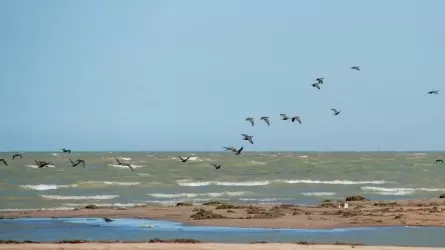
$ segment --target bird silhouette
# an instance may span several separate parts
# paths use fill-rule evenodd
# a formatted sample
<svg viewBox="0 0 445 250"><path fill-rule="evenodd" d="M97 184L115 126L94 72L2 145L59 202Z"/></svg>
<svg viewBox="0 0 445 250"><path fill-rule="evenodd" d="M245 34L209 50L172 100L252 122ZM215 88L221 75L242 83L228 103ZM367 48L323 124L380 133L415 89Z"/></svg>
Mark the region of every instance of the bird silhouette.
<svg viewBox="0 0 445 250"><path fill-rule="evenodd" d="M302 124L301 120L299 116L296 116L292 117L291 121L294 122L296 121L300 123L301 124Z"/></svg>
<svg viewBox="0 0 445 250"><path fill-rule="evenodd" d="M238 150L236 150L235 155L240 155L243 150L243 146Z"/></svg>
<svg viewBox="0 0 445 250"><path fill-rule="evenodd" d="M437 94L438 95L439 94L439 90L432 90L428 92L426 93L431 95L432 94Z"/></svg>
<svg viewBox="0 0 445 250"><path fill-rule="evenodd" d="M285 114L280 114L281 118L281 120L286 120L291 119Z"/></svg>
<svg viewBox="0 0 445 250"><path fill-rule="evenodd" d="M337 109L332 108L331 110L333 111L335 116L340 114L342 112L340 111L335 110Z"/></svg>
<svg viewBox="0 0 445 250"><path fill-rule="evenodd" d="M12 158L13 160L17 157L20 157L22 160L22 154L18 153L19 154L14 154Z"/></svg>
<svg viewBox="0 0 445 250"><path fill-rule="evenodd" d="M270 126L270 124L269 117L266 116L262 116L260 119L265 121L268 126Z"/></svg>
<svg viewBox="0 0 445 250"><path fill-rule="evenodd" d="M358 71L360 71L360 66L352 66L350 69Z"/></svg>
<svg viewBox="0 0 445 250"><path fill-rule="evenodd" d="M247 121L249 121L253 127L254 125L254 118L252 117L248 117L244 120Z"/></svg>
<svg viewBox="0 0 445 250"><path fill-rule="evenodd" d="M64 149L60 150L64 153L66 153L71 154L71 150L69 149L62 148Z"/></svg>
<svg viewBox="0 0 445 250"><path fill-rule="evenodd" d="M0 159L0 162L3 162L4 164L4 165L8 166L8 165L5 159Z"/></svg>
<svg viewBox="0 0 445 250"><path fill-rule="evenodd" d="M253 141L253 136L252 136L245 134L240 134L243 136L243 140L247 140L248 141L252 144L254 144Z"/></svg>
<svg viewBox="0 0 445 250"><path fill-rule="evenodd" d="M212 164L215 168L216 169L220 169L222 165Z"/></svg>
<svg viewBox="0 0 445 250"><path fill-rule="evenodd" d="M183 158L180 156L177 157L182 161L180 162L184 162L183 163L187 162L188 159L189 161L190 156L186 157L188 158Z"/></svg>
<svg viewBox="0 0 445 250"><path fill-rule="evenodd" d="M314 83L313 82L312 87L318 88L316 89L320 89L320 83Z"/></svg>
<svg viewBox="0 0 445 250"><path fill-rule="evenodd" d="M126 166L130 168L133 173L134 171L134 170L130 163L124 163L120 161L116 156L115 159L118 164L118 165L122 166Z"/></svg>

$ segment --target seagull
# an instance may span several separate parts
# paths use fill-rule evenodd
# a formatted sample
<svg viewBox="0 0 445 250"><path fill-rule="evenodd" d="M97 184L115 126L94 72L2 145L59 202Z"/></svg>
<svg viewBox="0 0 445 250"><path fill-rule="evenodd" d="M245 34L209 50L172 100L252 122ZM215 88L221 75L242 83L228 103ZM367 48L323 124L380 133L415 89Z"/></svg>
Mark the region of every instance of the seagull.
<svg viewBox="0 0 445 250"><path fill-rule="evenodd" d="M320 83L314 83L313 82L312 87L317 87L315 88L320 89L320 85L319 87Z"/></svg>
<svg viewBox="0 0 445 250"><path fill-rule="evenodd" d="M252 144L254 144L252 138L253 140L253 136L252 136L245 134L240 134L243 136L243 140L247 140L248 141Z"/></svg>
<svg viewBox="0 0 445 250"><path fill-rule="evenodd" d="M85 166L85 161L81 159L79 159L74 162L70 159L69 159L72 165L72 167L76 167L77 165L82 164L83 166L84 168Z"/></svg>
<svg viewBox="0 0 445 250"><path fill-rule="evenodd" d="M353 66L349 69L360 71L360 66Z"/></svg>
<svg viewBox="0 0 445 250"><path fill-rule="evenodd" d="M3 162L4 164L4 165L8 166L8 165L5 159L0 159L0 162Z"/></svg>
<svg viewBox="0 0 445 250"><path fill-rule="evenodd" d="M115 159L118 164L118 165L122 166L126 166L130 168L133 173L134 171L134 170L130 163L124 163L120 161L116 156Z"/></svg>
<svg viewBox="0 0 445 250"><path fill-rule="evenodd" d="M324 80L325 79L321 77L316 79L318 85L319 84L323 84Z"/></svg>
<svg viewBox="0 0 445 250"><path fill-rule="evenodd" d="M298 121L301 125L302 124L301 120L299 116L296 116L292 117L292 122Z"/></svg>
<svg viewBox="0 0 445 250"><path fill-rule="evenodd" d="M287 120L290 118L285 114L280 114L281 118L281 120Z"/></svg>
<svg viewBox="0 0 445 250"><path fill-rule="evenodd" d="M115 220L105 217L101 218L106 222L108 223L113 221Z"/></svg>
<svg viewBox="0 0 445 250"><path fill-rule="evenodd" d="M232 147L234 146L226 147L224 145L223 149L224 147L226 151L231 151L236 152L236 148Z"/></svg>
<svg viewBox="0 0 445 250"><path fill-rule="evenodd" d="M247 121L249 121L252 125L253 127L254 125L254 118L252 117L248 117L244 120Z"/></svg>
<svg viewBox="0 0 445 250"><path fill-rule="evenodd" d="M179 156L178 157L181 161L182 162L184 163L188 161L187 160L191 157L189 156L186 158L185 159Z"/></svg>
<svg viewBox="0 0 445 250"><path fill-rule="evenodd" d="M335 110L337 109L332 108L331 110L333 111L335 116L340 114L342 112L340 111Z"/></svg>
<svg viewBox="0 0 445 250"><path fill-rule="evenodd" d="M440 162L443 163L445 162L441 159L438 159L434 162L438 163Z"/></svg>
<svg viewBox="0 0 445 250"><path fill-rule="evenodd" d="M216 169L220 169L222 165L212 164L215 168Z"/></svg>
<svg viewBox="0 0 445 250"><path fill-rule="evenodd" d="M54 165L54 163L44 161L40 161L34 160L38 167L39 168L48 167L50 165Z"/></svg>
<svg viewBox="0 0 445 250"><path fill-rule="evenodd" d="M235 155L240 155L243 150L243 145L239 150L235 151Z"/></svg>
<svg viewBox="0 0 445 250"><path fill-rule="evenodd" d="M261 117L260 119L265 121L269 127L270 125L269 117L265 116Z"/></svg>
<svg viewBox="0 0 445 250"><path fill-rule="evenodd" d="M71 150L69 149L62 148L64 149L60 150L64 153L66 153L71 154Z"/></svg>
<svg viewBox="0 0 445 250"><path fill-rule="evenodd" d="M12 159L14 160L16 157L20 157L22 160L22 154L18 153L16 154L14 154Z"/></svg>
<svg viewBox="0 0 445 250"><path fill-rule="evenodd" d="M439 90L433 90L426 93L429 94L437 94L438 95L439 94Z"/></svg>

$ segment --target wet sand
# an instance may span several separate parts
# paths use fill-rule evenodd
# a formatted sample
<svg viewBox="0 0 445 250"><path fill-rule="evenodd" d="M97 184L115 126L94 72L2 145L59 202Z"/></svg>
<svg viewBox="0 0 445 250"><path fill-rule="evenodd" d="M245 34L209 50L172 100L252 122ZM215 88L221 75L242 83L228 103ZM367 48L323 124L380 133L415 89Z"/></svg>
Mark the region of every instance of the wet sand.
<svg viewBox="0 0 445 250"><path fill-rule="evenodd" d="M305 249L336 250L351 249L352 246L319 245L313 245L281 244L276 243L260 244L219 244L213 243L191 244L159 243L161 244L139 243L88 243L86 244L6 244L0 245L0 249L9 249L13 250L15 249L36 250L65 249L88 250L110 250L143 249L158 250L162 249L175 250L188 250L186 249L195 250L226 250L229 246L231 250L307 250ZM445 248L406 247L391 247L369 246L354 246L354 249L365 250L420 250L445 249Z"/></svg>
<svg viewBox="0 0 445 250"><path fill-rule="evenodd" d="M129 208L112 208L80 209L65 211L47 211L43 210L29 211L0 212L0 217L7 218L48 217L98 217L121 218L142 218L182 222L191 225L218 226L268 228L295 228L318 229L376 226L445 226L445 199L424 199L420 200L388 201L347 201L349 208L338 208L339 201L321 202L313 206L283 205L259 205L219 204L192 206L185 204L178 206L144 206Z"/></svg>

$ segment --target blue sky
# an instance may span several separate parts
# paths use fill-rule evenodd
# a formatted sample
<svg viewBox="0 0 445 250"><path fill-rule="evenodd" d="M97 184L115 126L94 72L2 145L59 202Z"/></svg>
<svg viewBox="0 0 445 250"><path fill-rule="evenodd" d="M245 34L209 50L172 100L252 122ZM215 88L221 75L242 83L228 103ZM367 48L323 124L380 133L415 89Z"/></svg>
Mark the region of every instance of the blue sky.
<svg viewBox="0 0 445 250"><path fill-rule="evenodd" d="M220 150L223 145L245 146L246 150L303 150L316 151L335 150L444 150L445 64L444 1L412 1L408 0L380 1L290 1L229 0L225 1L104 1L40 1L0 1L0 110L2 114L0 151L51 151L66 147L75 150L200 151ZM279 113L300 116L304 124L279 121ZM325 77L325 83L319 91L309 86L316 77ZM241 140L241 133L253 134L255 145L249 145ZM270 128L258 120L263 114L272 117ZM252 128L244 119L248 116L257 117L257 126ZM424 93L432 89L444 90L442 95L429 96ZM342 110L341 116L333 116L329 108ZM348 68L359 64L362 70L358 73Z"/></svg>

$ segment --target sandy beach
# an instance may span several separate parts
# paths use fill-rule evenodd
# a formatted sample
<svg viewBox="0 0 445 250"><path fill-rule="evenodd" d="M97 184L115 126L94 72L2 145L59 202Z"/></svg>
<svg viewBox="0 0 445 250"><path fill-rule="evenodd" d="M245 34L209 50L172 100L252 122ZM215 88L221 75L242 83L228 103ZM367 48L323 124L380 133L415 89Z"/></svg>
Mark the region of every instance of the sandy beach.
<svg viewBox="0 0 445 250"><path fill-rule="evenodd" d="M128 208L97 208L93 206L87 208L63 211L49 211L45 210L27 211L1 212L0 216L4 218L49 217L98 217L121 218L142 218L182 222L189 225L198 225L263 228L299 228L316 229L339 228L374 226L445 226L445 199L423 199L421 200L386 201L347 201L348 208L339 208L342 202L338 201L321 202L313 206L283 205L249 205L220 203L216 202L205 205L194 206L186 203L173 206L143 206Z"/></svg>
<svg viewBox="0 0 445 250"><path fill-rule="evenodd" d="M367 246L346 246L324 245L309 245L287 244L278 244L274 243L264 244L229 244L231 245L223 244L210 243L196 244L166 244L162 243L158 244L142 243L89 243L85 244L6 244L0 245L0 249L15 249L36 250L59 249L93 250L112 250L143 249L158 250L162 249L175 250L225 250L230 246L230 250L305 250L310 249L319 250L337 250L350 249L352 248L362 250L418 250L445 249L445 248L406 247Z"/></svg>

